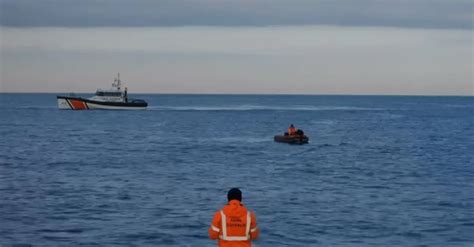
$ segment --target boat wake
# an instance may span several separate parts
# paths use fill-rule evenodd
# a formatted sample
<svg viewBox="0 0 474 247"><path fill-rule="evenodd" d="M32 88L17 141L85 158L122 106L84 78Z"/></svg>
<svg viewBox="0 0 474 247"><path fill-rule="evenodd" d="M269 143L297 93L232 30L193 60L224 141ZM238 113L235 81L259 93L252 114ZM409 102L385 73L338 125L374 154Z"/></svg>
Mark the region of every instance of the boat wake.
<svg viewBox="0 0 474 247"><path fill-rule="evenodd" d="M219 143L227 143L225 144L232 143L256 143L271 142L272 140L271 138L265 137L257 138L259 137L210 137L208 138L200 138L197 142L201 143L214 143L212 144ZM179 141L188 143L189 142L194 141L192 142L196 142L196 140L197 139L189 138L179 138Z"/></svg>
<svg viewBox="0 0 474 247"><path fill-rule="evenodd" d="M254 105L242 105L238 106L152 106L148 108L148 110L171 111L381 111L386 109L380 108L368 108L364 107L342 106L308 106L304 105L298 106L276 106Z"/></svg>
<svg viewBox="0 0 474 247"><path fill-rule="evenodd" d="M56 110L57 108L57 106L11 106L13 107L9 107L9 109L18 109L35 110Z"/></svg>

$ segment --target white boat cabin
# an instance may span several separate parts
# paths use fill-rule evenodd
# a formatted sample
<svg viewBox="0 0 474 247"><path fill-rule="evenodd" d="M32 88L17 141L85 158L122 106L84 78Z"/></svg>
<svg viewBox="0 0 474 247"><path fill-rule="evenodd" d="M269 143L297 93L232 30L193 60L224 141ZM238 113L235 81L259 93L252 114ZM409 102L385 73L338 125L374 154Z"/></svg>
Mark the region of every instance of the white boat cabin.
<svg viewBox="0 0 474 247"><path fill-rule="evenodd" d="M93 97L90 98L90 100L109 102L127 102L128 100L127 89L126 87L123 91L121 88L120 74L118 74L118 78L115 79L111 89L110 90L106 90L98 89Z"/></svg>

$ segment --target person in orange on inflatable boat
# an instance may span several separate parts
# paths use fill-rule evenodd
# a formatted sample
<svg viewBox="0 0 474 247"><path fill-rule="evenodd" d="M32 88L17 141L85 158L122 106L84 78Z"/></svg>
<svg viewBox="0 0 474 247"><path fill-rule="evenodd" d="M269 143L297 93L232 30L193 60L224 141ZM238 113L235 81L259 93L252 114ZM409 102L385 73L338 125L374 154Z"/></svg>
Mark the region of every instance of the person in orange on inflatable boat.
<svg viewBox="0 0 474 247"><path fill-rule="evenodd" d="M208 231L210 239L214 240L218 238L218 247L251 247L251 240L257 239L259 234L259 230L257 227L256 217L254 213L250 211L241 203L242 199L242 192L237 188L231 188L227 194L228 202L222 209L216 212L213 219L210 227Z"/></svg>
<svg viewBox="0 0 474 247"><path fill-rule="evenodd" d="M288 129L288 133L287 131L288 135L292 136L295 135L296 135L297 130L292 123Z"/></svg>

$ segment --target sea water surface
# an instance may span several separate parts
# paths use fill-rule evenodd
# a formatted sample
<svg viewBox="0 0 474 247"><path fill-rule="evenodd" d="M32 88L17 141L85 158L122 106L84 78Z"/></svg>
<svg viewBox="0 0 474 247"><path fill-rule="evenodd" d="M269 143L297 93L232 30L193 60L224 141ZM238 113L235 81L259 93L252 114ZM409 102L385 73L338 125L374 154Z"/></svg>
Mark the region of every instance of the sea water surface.
<svg viewBox="0 0 474 247"><path fill-rule="evenodd" d="M253 246L474 246L474 97L324 96L200 95L131 95L149 101L149 109L142 111L80 111L58 110L55 94L0 94L0 246L216 246L215 242L208 239L207 231L214 213L226 203L226 192L233 187L242 188L244 205L255 211L261 234ZM311 137L308 145L290 145L273 142L273 136L283 132L291 122Z"/></svg>

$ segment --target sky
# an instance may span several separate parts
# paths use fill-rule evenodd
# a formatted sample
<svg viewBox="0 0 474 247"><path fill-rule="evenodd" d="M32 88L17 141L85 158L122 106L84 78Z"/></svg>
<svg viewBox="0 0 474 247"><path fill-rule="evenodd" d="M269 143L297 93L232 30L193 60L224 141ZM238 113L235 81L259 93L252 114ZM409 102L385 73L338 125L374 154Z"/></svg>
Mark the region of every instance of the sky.
<svg viewBox="0 0 474 247"><path fill-rule="evenodd" d="M218 0L133 0L0 0L0 92L94 92L96 88L108 88L119 71L130 93L239 93L272 94L370 94L403 95L474 95L473 1L459 0Z"/></svg>

